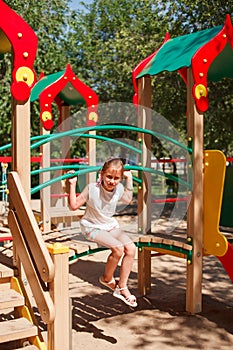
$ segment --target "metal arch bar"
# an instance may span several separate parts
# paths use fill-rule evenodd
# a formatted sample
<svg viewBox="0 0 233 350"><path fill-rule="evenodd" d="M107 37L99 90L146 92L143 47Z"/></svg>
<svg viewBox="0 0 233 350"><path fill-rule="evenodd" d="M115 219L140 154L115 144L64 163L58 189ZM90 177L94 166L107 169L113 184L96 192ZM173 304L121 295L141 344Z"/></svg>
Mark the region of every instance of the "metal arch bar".
<svg viewBox="0 0 233 350"><path fill-rule="evenodd" d="M139 248L157 248L176 252L185 255L190 263L192 262L192 250L188 250L183 248L174 246L175 245L171 245L160 243L144 242L135 242L136 247ZM73 256L69 257L69 262L91 254L98 253L98 252L107 250L110 248L103 247L99 247L101 248L90 249L90 248L85 251L86 252L79 253L75 253Z"/></svg>
<svg viewBox="0 0 233 350"><path fill-rule="evenodd" d="M82 170L75 171L73 174L68 173L49 180L31 189L31 194L33 194L44 188L57 182L72 177L85 174L91 172L98 172L101 168L101 166L89 166L89 167ZM181 184L190 189L193 188L191 184L185 181L170 174L165 174L161 171L155 170L155 169L138 166L125 165L124 168L126 170L133 170L149 172L155 174L171 179ZM136 181L139 182L141 181Z"/></svg>
<svg viewBox="0 0 233 350"><path fill-rule="evenodd" d="M100 126L86 127L78 129L78 133L83 133L91 131L106 130L112 129L119 130L126 130L144 133L149 134L158 138L164 139L178 146L186 151L192 154L192 150L188 147L174 139L170 137L160 133L150 130L139 128L139 127L123 125L115 125L111 124L113 125L104 125ZM47 142L63 137L69 136L73 136L77 133L77 129L73 130L69 130L61 133L47 135L47 137L43 137L43 139L35 143L31 146L31 149L36 148Z"/></svg>

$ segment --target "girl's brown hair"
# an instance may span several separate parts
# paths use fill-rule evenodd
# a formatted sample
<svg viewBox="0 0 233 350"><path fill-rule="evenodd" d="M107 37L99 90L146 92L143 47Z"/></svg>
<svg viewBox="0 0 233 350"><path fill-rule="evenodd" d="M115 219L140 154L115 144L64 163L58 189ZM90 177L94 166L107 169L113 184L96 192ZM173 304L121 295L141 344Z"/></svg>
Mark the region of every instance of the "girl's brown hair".
<svg viewBox="0 0 233 350"><path fill-rule="evenodd" d="M101 173L102 173L106 172L109 167L113 167L118 169L121 168L121 174L123 177L123 173L124 169L123 168L124 164L122 160L120 159L122 158L111 158L107 160L104 164L102 168Z"/></svg>

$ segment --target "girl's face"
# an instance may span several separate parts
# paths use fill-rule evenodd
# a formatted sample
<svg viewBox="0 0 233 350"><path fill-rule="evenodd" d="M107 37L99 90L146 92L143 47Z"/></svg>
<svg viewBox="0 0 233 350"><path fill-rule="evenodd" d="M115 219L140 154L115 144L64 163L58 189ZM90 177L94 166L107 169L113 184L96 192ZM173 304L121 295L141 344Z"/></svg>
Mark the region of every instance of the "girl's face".
<svg viewBox="0 0 233 350"><path fill-rule="evenodd" d="M113 167L109 167L106 171L102 173L102 182L103 186L106 191L112 192L121 180L122 176L122 169L120 168L118 169Z"/></svg>

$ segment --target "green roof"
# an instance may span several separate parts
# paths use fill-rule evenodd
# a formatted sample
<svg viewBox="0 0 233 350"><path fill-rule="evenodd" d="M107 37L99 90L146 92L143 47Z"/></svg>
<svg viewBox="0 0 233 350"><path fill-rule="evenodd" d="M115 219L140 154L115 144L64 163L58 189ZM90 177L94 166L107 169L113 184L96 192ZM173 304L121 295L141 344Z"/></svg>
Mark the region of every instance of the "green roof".
<svg viewBox="0 0 233 350"><path fill-rule="evenodd" d="M62 70L62 71L51 74L44 77L39 80L32 89L31 91L30 100L33 102L39 99L41 92L61 78L64 74L66 70ZM74 88L70 82L68 82L64 88L60 91L58 95L61 99L63 101L70 105L86 104L86 103L82 95Z"/></svg>
<svg viewBox="0 0 233 350"><path fill-rule="evenodd" d="M156 75L164 71L168 71L170 72L178 70L183 67L190 67L192 58L193 56L198 50L200 48L207 43L219 33L223 26L218 26L212 28L170 39L163 44L156 54L140 73L137 78L147 75ZM212 64L207 75L209 80L219 80L223 76L229 77L233 78L233 64L229 65L229 54L231 57L231 62L233 62L233 52L229 44L227 44L225 49L223 50ZM228 61L228 65L223 63Z"/></svg>
<svg viewBox="0 0 233 350"><path fill-rule="evenodd" d="M65 70L51 74L47 76L42 77L35 85L31 91L30 100L33 102L39 99L39 96L43 90L53 83L57 80L61 78L61 77L65 72Z"/></svg>

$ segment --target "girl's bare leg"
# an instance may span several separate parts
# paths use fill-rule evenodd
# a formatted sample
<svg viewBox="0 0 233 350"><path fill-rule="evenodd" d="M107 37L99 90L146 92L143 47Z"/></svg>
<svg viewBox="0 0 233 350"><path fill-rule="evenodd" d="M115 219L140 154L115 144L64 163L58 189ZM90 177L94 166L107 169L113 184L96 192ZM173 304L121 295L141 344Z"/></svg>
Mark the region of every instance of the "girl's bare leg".
<svg viewBox="0 0 233 350"><path fill-rule="evenodd" d="M107 283L114 279L114 273L117 267L121 257L124 251L124 248L121 242L115 238L111 236L108 232L104 231L99 231L95 238L95 242L96 242L100 245L111 248L111 253L108 257L107 262L105 268L104 279ZM110 287L114 288L115 287L115 283L114 281L112 286L110 283Z"/></svg>
<svg viewBox="0 0 233 350"><path fill-rule="evenodd" d="M104 278L106 282L110 282L112 279L114 275L114 273L117 267L121 257L123 253L123 247L121 247L117 248L111 249L112 252L111 253L108 257L107 262L105 268Z"/></svg>
<svg viewBox="0 0 233 350"><path fill-rule="evenodd" d="M127 286L129 276L132 269L134 258L136 250L134 243L133 243L126 246L124 252L125 252L124 256L122 260L120 272L120 277L119 282L118 284L119 288L123 288ZM128 296L129 295L127 290L124 292L128 294L128 295L123 294L126 296Z"/></svg>
<svg viewBox="0 0 233 350"><path fill-rule="evenodd" d="M124 254L121 265L120 272L120 278L118 284L119 288L123 288L127 286L129 276L132 269L136 248L134 244L124 232L119 229L114 230L110 233L105 231L99 231L94 240L99 244L111 248L111 253L107 260L104 276L105 282L109 282L114 278L114 273L123 254ZM131 294L127 289L120 292L127 298ZM114 283L115 283L113 280L113 284L111 287L115 288Z"/></svg>

